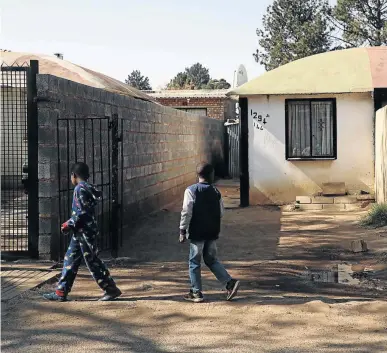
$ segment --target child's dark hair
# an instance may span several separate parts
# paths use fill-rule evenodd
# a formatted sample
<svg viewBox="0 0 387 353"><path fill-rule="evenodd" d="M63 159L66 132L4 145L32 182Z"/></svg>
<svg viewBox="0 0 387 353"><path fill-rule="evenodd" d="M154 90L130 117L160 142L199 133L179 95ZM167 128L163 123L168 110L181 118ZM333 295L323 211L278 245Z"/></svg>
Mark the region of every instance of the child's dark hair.
<svg viewBox="0 0 387 353"><path fill-rule="evenodd" d="M89 177L89 168L87 164L82 162L78 162L72 166L71 172L77 177L82 178L80 179L87 180Z"/></svg>
<svg viewBox="0 0 387 353"><path fill-rule="evenodd" d="M213 166L211 164L204 162L202 162L197 166L196 171L198 176L203 179L209 181L212 177L214 170Z"/></svg>

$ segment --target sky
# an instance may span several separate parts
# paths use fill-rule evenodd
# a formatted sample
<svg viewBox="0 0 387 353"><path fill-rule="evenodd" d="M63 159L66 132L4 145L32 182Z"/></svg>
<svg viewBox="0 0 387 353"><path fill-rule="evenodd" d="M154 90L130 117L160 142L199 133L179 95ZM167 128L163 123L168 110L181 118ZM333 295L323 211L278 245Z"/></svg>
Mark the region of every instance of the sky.
<svg viewBox="0 0 387 353"><path fill-rule="evenodd" d="M234 72L241 63L245 65L249 80L264 73L264 68L255 62L252 54L257 48L256 28L260 26L262 17L273 0L205 0L103 0L1 0L1 21L0 48L8 50L50 55L57 52L64 53L64 59L123 81L134 70L140 70L144 76L148 76L153 89L159 89L165 86L175 75L186 67L198 62L209 68L211 77L219 79L224 78L232 85Z"/></svg>

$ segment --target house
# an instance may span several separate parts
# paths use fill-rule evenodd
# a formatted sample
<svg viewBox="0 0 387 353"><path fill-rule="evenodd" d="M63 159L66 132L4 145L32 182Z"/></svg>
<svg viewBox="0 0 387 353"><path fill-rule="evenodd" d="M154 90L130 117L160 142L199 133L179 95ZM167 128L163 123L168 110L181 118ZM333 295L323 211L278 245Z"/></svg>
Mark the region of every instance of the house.
<svg viewBox="0 0 387 353"><path fill-rule="evenodd" d="M329 52L298 60L266 73L229 93L239 95L239 103L241 111L241 192L242 204L282 204L294 202L297 196L302 195L308 196L321 192L324 183L343 182L348 193L374 192L375 178L375 112L387 103L387 47L375 47L373 48L360 48Z"/></svg>
<svg viewBox="0 0 387 353"><path fill-rule="evenodd" d="M205 116L219 120L225 121L229 119L235 119L236 111L236 100L228 96L227 95L228 90L220 89L222 90L170 90L148 91L142 91L145 93L154 98L158 102L163 105L198 115Z"/></svg>

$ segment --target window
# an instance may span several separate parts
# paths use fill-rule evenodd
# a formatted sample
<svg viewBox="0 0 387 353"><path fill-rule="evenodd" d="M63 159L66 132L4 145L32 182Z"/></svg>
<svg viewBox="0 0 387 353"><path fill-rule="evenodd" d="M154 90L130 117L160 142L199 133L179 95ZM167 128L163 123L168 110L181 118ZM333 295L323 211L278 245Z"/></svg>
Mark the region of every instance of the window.
<svg viewBox="0 0 387 353"><path fill-rule="evenodd" d="M193 114L203 116L207 116L207 108L177 108L177 109Z"/></svg>
<svg viewBox="0 0 387 353"><path fill-rule="evenodd" d="M313 99L311 100L286 100L286 159L336 159L336 103L335 99Z"/></svg>

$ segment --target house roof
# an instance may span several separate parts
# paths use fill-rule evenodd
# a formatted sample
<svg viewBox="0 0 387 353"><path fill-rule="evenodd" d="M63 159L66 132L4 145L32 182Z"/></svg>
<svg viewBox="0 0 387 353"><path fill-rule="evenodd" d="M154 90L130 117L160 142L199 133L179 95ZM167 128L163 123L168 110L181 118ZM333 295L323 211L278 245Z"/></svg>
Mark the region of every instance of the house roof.
<svg viewBox="0 0 387 353"><path fill-rule="evenodd" d="M229 90L225 89L212 90L204 89L198 90L161 90L143 91L153 98L227 98L227 94Z"/></svg>
<svg viewBox="0 0 387 353"><path fill-rule="evenodd" d="M370 48L356 48L329 52L300 59L268 72L248 82L236 89L228 93L234 94L244 97L255 95L313 94L334 93L370 92L377 88L387 88L387 47L374 47Z"/></svg>
<svg viewBox="0 0 387 353"><path fill-rule="evenodd" d="M28 64L30 60L39 60L39 74L49 74L86 85L124 95L148 101L154 101L153 99L144 93L122 82L98 72L79 66L68 61L59 59L55 56L33 54L29 53L13 52L0 52L0 64L11 65L15 64L18 65Z"/></svg>

